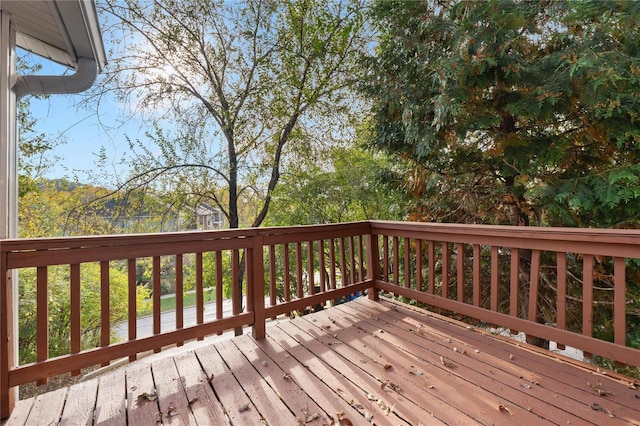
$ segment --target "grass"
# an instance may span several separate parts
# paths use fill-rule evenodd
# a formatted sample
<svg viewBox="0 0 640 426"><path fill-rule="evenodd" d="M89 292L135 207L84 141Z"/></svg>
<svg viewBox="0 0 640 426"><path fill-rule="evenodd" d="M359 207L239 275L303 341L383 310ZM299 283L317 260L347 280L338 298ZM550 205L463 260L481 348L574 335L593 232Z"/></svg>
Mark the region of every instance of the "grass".
<svg viewBox="0 0 640 426"><path fill-rule="evenodd" d="M176 299L174 294L170 297L161 298L161 312L171 311L176 309ZM183 303L184 307L192 306L196 306L196 295L193 291L183 295ZM204 289L204 302L207 303L215 300L213 289Z"/></svg>

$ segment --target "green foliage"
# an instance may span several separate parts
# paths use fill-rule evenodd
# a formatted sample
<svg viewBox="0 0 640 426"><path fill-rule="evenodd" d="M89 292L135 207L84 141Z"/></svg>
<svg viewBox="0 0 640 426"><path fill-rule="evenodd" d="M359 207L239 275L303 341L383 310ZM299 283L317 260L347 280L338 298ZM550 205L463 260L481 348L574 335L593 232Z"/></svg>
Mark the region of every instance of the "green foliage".
<svg viewBox="0 0 640 426"><path fill-rule="evenodd" d="M375 57L364 58L371 79L363 81L363 89L374 101L375 137L371 144L395 155L406 166L404 191L413 201L414 218L450 222L636 227L638 223L639 194L635 184L640 177L637 165L640 153L640 34L637 24L640 2L631 1L531 2L495 1L427 2L377 1L371 14L381 34Z"/></svg>
<svg viewBox="0 0 640 426"><path fill-rule="evenodd" d="M69 267L50 267L48 276L49 322L49 349L51 357L70 353L70 300ZM101 312L100 307L100 267L98 263L81 264L81 347L85 349L98 346L100 339ZM37 319L36 314L36 271L32 268L20 270L19 283L19 337L19 355L20 363L34 362L36 358ZM115 324L125 320L127 316L128 285L126 272L112 267L110 273L110 323ZM145 287L138 286L136 290L137 308L139 312L149 311L149 293Z"/></svg>
<svg viewBox="0 0 640 426"><path fill-rule="evenodd" d="M385 219L400 220L403 214L400 196L381 183L381 176L391 167L386 156L371 153L355 148L337 148L329 151L311 164L306 164L299 168L292 168L282 177L282 185L274 192L272 209L265 222L270 225L287 225L333 223L374 219Z"/></svg>

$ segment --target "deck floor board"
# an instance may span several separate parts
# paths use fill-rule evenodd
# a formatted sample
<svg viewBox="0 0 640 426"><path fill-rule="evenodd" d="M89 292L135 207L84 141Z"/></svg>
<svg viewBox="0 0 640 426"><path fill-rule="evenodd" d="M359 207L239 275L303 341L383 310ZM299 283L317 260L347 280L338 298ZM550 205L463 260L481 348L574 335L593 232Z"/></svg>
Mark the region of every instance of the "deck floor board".
<svg viewBox="0 0 640 426"><path fill-rule="evenodd" d="M267 328L267 338L257 342L247 334L228 340L218 340L169 354L158 354L86 382L19 402L11 416L3 425L74 423L117 425L165 424L235 425L282 424L328 425L339 416L355 425L388 425L475 424L640 425L640 391L631 386L633 379L601 370L589 365L431 313L387 300L375 302L363 298L288 321L273 321ZM156 401L137 400L142 393L159 396ZM611 393L601 397L592 387L597 384ZM379 398L389 410L381 409Z"/></svg>

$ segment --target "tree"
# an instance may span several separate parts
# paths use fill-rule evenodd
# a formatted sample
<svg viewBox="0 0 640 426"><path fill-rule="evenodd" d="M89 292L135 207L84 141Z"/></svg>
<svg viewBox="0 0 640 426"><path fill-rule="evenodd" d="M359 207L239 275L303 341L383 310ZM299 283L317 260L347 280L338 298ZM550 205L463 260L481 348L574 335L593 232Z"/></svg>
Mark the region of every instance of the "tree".
<svg viewBox="0 0 640 426"><path fill-rule="evenodd" d="M366 47L361 2L341 2L253 0L242 3L202 0L176 1L127 1L106 2L101 12L112 20L112 26L106 27L111 39L119 42L98 95L113 89L121 99L135 100L138 110L155 124L146 135L152 143L131 140L133 174L118 186L122 190L154 184L163 193L174 195L171 205L205 201L218 207L225 215L232 229L244 225L259 226L267 214L273 192L280 179L283 162L308 154L315 131L327 144L342 127L355 102L349 91L356 54ZM254 207L243 224L240 214L243 202Z"/></svg>
<svg viewBox="0 0 640 426"><path fill-rule="evenodd" d="M412 220L524 225L581 226L639 228L640 224L640 166L640 31L636 22L640 12L640 1L447 1L433 0L423 2L377 1L371 13L380 35L375 57L364 58L367 76L362 88L374 103L375 136L370 144L394 155L405 168L401 187L412 201ZM611 320L611 312L601 307L610 302L612 283L612 260L597 258L595 268L602 304L596 307L596 322L603 324ZM550 287L541 290L536 321L553 322L552 302L546 300L544 292L556 290ZM530 252L521 250L521 277L528 277ZM640 292L637 282L630 278L627 297L632 304ZM545 283L554 283L554 266L546 265ZM635 262L628 263L627 277L637 277L639 269ZM571 297L581 300L581 286L576 285ZM637 315L630 316L630 329L639 322ZM522 288L529 284L521 278ZM627 310L637 311L637 304Z"/></svg>
<svg viewBox="0 0 640 426"><path fill-rule="evenodd" d="M403 200L400 194L391 190L381 182L390 172L391 166L387 157L378 153L372 153L357 147L338 147L330 150L323 154L317 163L305 165L297 169L288 170L283 176L282 183L274 193L273 200L273 207L266 219L267 224L275 226L290 226L298 224L311 224L334 223L364 220L400 220L404 217Z"/></svg>
<svg viewBox="0 0 640 426"><path fill-rule="evenodd" d="M366 59L370 78L363 87L373 100L377 135L373 143L408 164L405 191L414 198L414 218L435 221L585 226L638 227L640 199L638 158L640 154L640 36L636 18L640 12L640 2L614 1L607 2L521 1L452 2L435 0L426 2L378 2L372 12L381 34L376 57Z"/></svg>

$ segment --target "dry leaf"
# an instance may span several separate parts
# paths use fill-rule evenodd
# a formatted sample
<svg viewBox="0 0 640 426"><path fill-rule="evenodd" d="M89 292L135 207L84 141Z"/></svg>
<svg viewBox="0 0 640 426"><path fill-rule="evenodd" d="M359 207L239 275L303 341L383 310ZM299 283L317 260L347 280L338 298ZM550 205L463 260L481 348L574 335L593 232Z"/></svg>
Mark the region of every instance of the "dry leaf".
<svg viewBox="0 0 640 426"><path fill-rule="evenodd" d="M320 416L317 412L306 417L305 422L305 423L309 423L319 418Z"/></svg>
<svg viewBox="0 0 640 426"><path fill-rule="evenodd" d="M343 411L341 411L334 414L336 415L332 417L332 422L331 420L330 426L353 426L353 424L350 419L348 419Z"/></svg>
<svg viewBox="0 0 640 426"><path fill-rule="evenodd" d="M394 367L389 363L385 363L387 364L384 364L383 368L384 370L388 370Z"/></svg>
<svg viewBox="0 0 640 426"><path fill-rule="evenodd" d="M453 368L455 364L447 362L443 356L440 356L440 360L441 364L447 368Z"/></svg>
<svg viewBox="0 0 640 426"><path fill-rule="evenodd" d="M173 403L170 403L167 409L167 411L165 415L166 417L170 417L174 416L178 414L178 412Z"/></svg>
<svg viewBox="0 0 640 426"><path fill-rule="evenodd" d="M633 390L637 389L637 387L635 383L633 382L631 382L628 387L629 389L633 389Z"/></svg>
<svg viewBox="0 0 640 426"><path fill-rule="evenodd" d="M267 365L267 361L265 360L261 360L261 364L266 367Z"/></svg>
<svg viewBox="0 0 640 426"><path fill-rule="evenodd" d="M287 381L291 381L292 379L289 373L285 373L283 376L283 379Z"/></svg>
<svg viewBox="0 0 640 426"><path fill-rule="evenodd" d="M199 397L195 397L190 400L188 402L190 405L199 400Z"/></svg>
<svg viewBox="0 0 640 426"><path fill-rule="evenodd" d="M385 390L387 388L391 389L393 391L400 392L400 386L387 380L383 383L381 383L381 390Z"/></svg>
<svg viewBox="0 0 640 426"><path fill-rule="evenodd" d="M156 423L162 423L162 413L163 412L159 411L155 413L156 421Z"/></svg>
<svg viewBox="0 0 640 426"><path fill-rule="evenodd" d="M383 400L379 399L377 401L377 405L383 410L387 410L387 408L388 408L386 404Z"/></svg>
<svg viewBox="0 0 640 426"><path fill-rule="evenodd" d="M247 404L249 403L245 404L241 406L240 406L238 411L240 412L244 412L249 410L250 408L249 404Z"/></svg>
<svg viewBox="0 0 640 426"><path fill-rule="evenodd" d="M136 403L139 404L144 403L142 402L155 401L157 398L157 391L154 390L153 392L149 393L145 392L137 396Z"/></svg>
<svg viewBox="0 0 640 426"><path fill-rule="evenodd" d="M510 360L512 360L516 357L512 354L510 354L509 357Z"/></svg>
<svg viewBox="0 0 640 426"><path fill-rule="evenodd" d="M366 412L364 417L366 421L371 422L373 419L373 414L368 412Z"/></svg>
<svg viewBox="0 0 640 426"><path fill-rule="evenodd" d="M598 411L600 411L606 413L610 418L614 418L615 417L611 411L601 405L597 403L594 403L590 404L591 409Z"/></svg>
<svg viewBox="0 0 640 426"><path fill-rule="evenodd" d="M375 401L377 400L377 397L371 393L368 393L366 396L368 400Z"/></svg>
<svg viewBox="0 0 640 426"><path fill-rule="evenodd" d="M513 415L509 409L509 408L501 404L498 406L498 410L501 412L505 412L513 416Z"/></svg>
<svg viewBox="0 0 640 426"><path fill-rule="evenodd" d="M590 387L595 391L601 396L607 396L612 394L612 392L605 389L601 382L599 381L595 384L593 384L588 381L587 384Z"/></svg>

